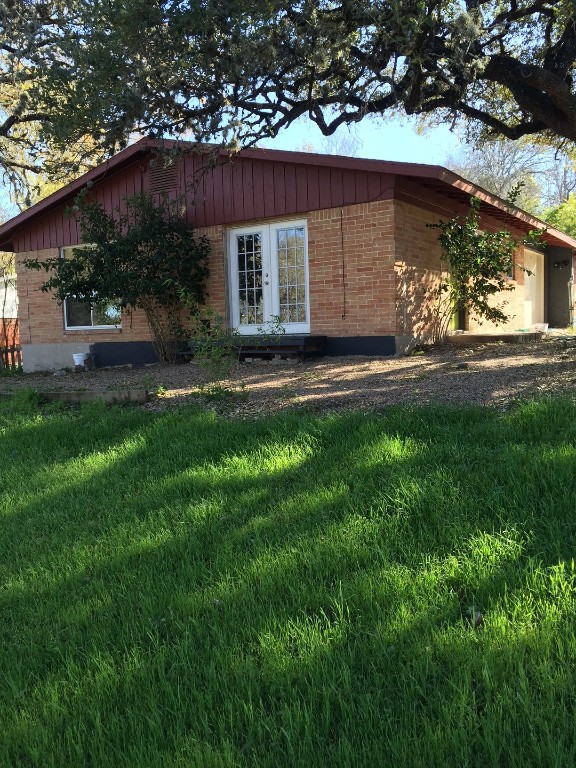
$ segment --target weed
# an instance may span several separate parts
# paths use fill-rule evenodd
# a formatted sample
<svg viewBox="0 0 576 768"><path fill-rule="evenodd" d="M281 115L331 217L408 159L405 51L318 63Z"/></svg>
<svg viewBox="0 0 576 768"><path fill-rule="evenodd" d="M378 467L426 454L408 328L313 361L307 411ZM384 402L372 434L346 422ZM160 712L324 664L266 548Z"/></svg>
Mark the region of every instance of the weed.
<svg viewBox="0 0 576 768"><path fill-rule="evenodd" d="M21 366L15 367L5 367L0 364L0 377L5 378L14 377L19 376L23 374L23 370Z"/></svg>
<svg viewBox="0 0 576 768"><path fill-rule="evenodd" d="M146 373L142 378L141 384L142 388L149 391L153 391L156 385L155 383L155 379L150 373Z"/></svg>
<svg viewBox="0 0 576 768"><path fill-rule="evenodd" d="M257 327L257 333L261 338L261 342L278 342L283 335L285 335L285 328L279 315L274 315L266 322Z"/></svg>
<svg viewBox="0 0 576 768"><path fill-rule="evenodd" d="M212 383L207 385L203 385L199 388L201 394L208 402L215 401L220 401L228 399L234 395L234 391L230 388L218 383Z"/></svg>
<svg viewBox="0 0 576 768"><path fill-rule="evenodd" d="M238 332L227 327L224 319L208 307L196 316L196 325L197 331L193 341L194 349L194 358L205 372L212 383L218 385L228 376L238 360L237 346L239 338Z"/></svg>

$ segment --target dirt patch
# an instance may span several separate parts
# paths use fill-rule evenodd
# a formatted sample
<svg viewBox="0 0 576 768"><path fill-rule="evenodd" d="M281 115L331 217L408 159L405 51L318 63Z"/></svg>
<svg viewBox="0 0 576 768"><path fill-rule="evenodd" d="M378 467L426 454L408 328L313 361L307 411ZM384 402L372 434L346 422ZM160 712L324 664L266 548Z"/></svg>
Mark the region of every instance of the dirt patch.
<svg viewBox="0 0 576 768"><path fill-rule="evenodd" d="M302 407L322 412L356 409L377 409L396 404L473 404L505 407L519 399L563 394L571 396L576 393L576 336L545 336L540 341L521 344L488 343L472 348L440 347L406 357L354 357L322 358L301 363L294 361L256 361L237 364L225 385L238 393L233 397L207 398L211 406L238 416L249 416ZM57 376L50 373L0 377L0 393L29 387L38 390L86 390L100 392L115 390L148 389L155 396L152 403L142 407L164 409L195 400L207 402L200 388L208 383L207 376L197 363L182 365L103 369L91 372L69 373Z"/></svg>

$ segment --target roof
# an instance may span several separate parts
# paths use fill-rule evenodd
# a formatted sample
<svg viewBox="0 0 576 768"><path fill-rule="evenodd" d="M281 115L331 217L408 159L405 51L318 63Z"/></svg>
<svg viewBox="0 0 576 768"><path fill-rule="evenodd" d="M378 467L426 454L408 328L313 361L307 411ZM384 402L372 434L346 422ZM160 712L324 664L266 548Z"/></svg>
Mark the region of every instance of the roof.
<svg viewBox="0 0 576 768"><path fill-rule="evenodd" d="M442 166L367 159L324 154L255 148L243 150L239 153L240 157L278 162L394 175L417 182L430 191L461 203L474 196L490 209L490 215L502 221L505 226L517 227L523 231L540 230L546 243L576 250L576 239L549 226L543 221L520 209L516 208L500 198L475 185ZM158 150L180 148L184 151L208 152L215 151L224 156L228 153L223 148L213 145L198 145L192 142L143 138L76 179L0 226L0 250L13 250L12 237L17 230L56 208L73 200L77 193L88 184L96 184L142 157Z"/></svg>

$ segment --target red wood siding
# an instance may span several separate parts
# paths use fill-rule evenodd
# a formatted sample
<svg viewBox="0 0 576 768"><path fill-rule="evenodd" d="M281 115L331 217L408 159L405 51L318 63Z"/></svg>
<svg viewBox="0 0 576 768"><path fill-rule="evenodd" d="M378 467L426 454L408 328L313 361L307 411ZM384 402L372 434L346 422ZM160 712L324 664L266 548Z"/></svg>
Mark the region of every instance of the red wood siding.
<svg viewBox="0 0 576 768"><path fill-rule="evenodd" d="M531 229L540 229L547 244L576 249L576 240L550 227L524 211L512 210L501 200L442 167L262 149L244 150L230 160L220 148L199 148L190 143L142 139L0 227L0 244L4 250L20 252L73 244L79 240L76 222L64 219L64 208L71 204L76 194L88 184L93 185L94 195L109 209L123 208L126 197L144 189L160 195L162 186L173 185L167 192L172 200L187 191L189 221L200 227L248 222L269 217L289 216L390 199L409 201L440 214L468 206L470 195L482 200L482 213L503 223L505 227L527 232ZM173 165L163 162L162 150L179 152ZM215 159L216 167L208 168L209 159ZM151 159L153 163L152 180L149 166Z"/></svg>
<svg viewBox="0 0 576 768"><path fill-rule="evenodd" d="M180 158L178 172L165 174L167 187L164 191L173 199L179 195L186 194L189 223L197 227L222 225L295 214L304 214L311 211L392 198L395 176L388 174L249 158L235 158L230 162L221 163L211 170L205 167L205 156L187 152ZM22 226L15 235L15 252L31 251L77 244L81 241L77 220L64 214L70 203L59 207L27 226ZM128 167L95 184L93 195L108 210L125 210L125 199L139 191L150 189L150 162L145 159L139 159ZM153 191L157 195L162 174L153 172Z"/></svg>
<svg viewBox="0 0 576 768"><path fill-rule="evenodd" d="M202 171L203 158L196 155L188 155L184 158L186 178L196 182L190 185L189 194L193 204L188 207L190 223L199 226L235 223L295 214L302 214L311 211L392 198L394 179L393 175L315 166L247 158L235 158L232 162L219 166L212 171Z"/></svg>
<svg viewBox="0 0 576 768"><path fill-rule="evenodd" d="M311 211L392 198L395 176L388 174L249 158L235 158L230 162L221 163L211 170L205 167L205 156L187 152L180 158L178 172L165 174L168 186L174 183L178 186L165 189L171 199L186 194L189 223L198 227L212 226L304 213ZM76 219L65 214L68 202L18 230L14 239L15 252L32 251L77 244L82 241ZM108 210L125 210L125 199L140 191L150 189L150 163L144 157L94 185L93 197ZM152 191L158 194L158 179L162 174L155 173Z"/></svg>
<svg viewBox="0 0 576 768"><path fill-rule="evenodd" d="M31 222L28 226L24 225L17 230L14 237L14 251L18 253L72 245L82 242L77 222L75 218L66 214L66 210L70 208L73 203L69 201L38 219ZM107 210L125 209L125 198L143 190L143 185L145 166L139 161L126 168L94 185L94 198L102 204Z"/></svg>

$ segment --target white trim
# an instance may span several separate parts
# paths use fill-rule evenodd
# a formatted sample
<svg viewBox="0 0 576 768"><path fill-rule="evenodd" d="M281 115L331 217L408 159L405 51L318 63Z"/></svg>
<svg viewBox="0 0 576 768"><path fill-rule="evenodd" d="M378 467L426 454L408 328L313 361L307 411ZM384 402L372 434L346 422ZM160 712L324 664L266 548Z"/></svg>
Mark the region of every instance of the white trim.
<svg viewBox="0 0 576 768"><path fill-rule="evenodd" d="M64 329L66 331L71 331L116 330L121 330L122 325L121 322L116 324L79 326L80 325L68 325L67 310L67 302L68 298L74 299L75 297L71 296L66 298L62 304L63 309ZM78 249L83 249L89 247L89 244L76 244L78 245L63 246L59 249L61 258L66 258L65 251L70 251ZM93 318L93 306L91 302L90 313Z"/></svg>
<svg viewBox="0 0 576 768"><path fill-rule="evenodd" d="M259 234L261 239L261 247L263 263L263 273L264 271L264 254L269 252L269 233L268 226L256 224L252 226L229 229L228 243L230 259L230 297L231 327L237 329L240 334L247 335L256 335L261 324L240 324L239 286L238 263L235 241L236 236L246 234ZM266 306L266 301L270 301L269 287L263 286L263 290L264 306Z"/></svg>
<svg viewBox="0 0 576 768"><path fill-rule="evenodd" d="M307 321L298 323L282 323L285 333L310 333L309 272L308 263L308 235L306 219L299 219L257 223L251 226L228 229L229 278L230 292L229 301L231 324L242 335L258 335L258 329L280 314L279 297L278 257L275 247L277 230L292 228L304 228L305 303ZM238 263L235 237L244 234L259 234L261 238L262 257L264 322L256 324L240 324Z"/></svg>
<svg viewBox="0 0 576 768"><path fill-rule="evenodd" d="M72 325L68 325L67 310L67 302L68 298L74 299L74 297L68 297L63 302L64 328L65 331L81 331L104 330L121 330L121 323L105 325L90 325L86 326ZM93 309L91 304L91 308L90 310L92 318L93 316Z"/></svg>

